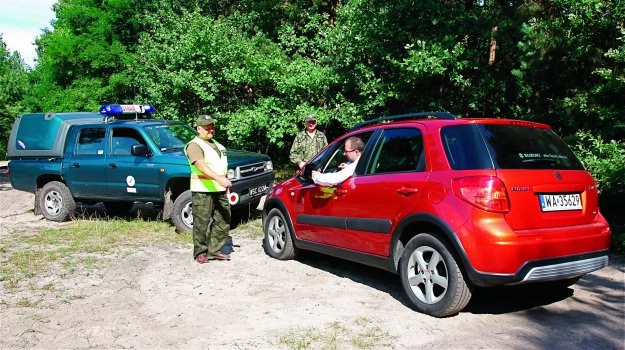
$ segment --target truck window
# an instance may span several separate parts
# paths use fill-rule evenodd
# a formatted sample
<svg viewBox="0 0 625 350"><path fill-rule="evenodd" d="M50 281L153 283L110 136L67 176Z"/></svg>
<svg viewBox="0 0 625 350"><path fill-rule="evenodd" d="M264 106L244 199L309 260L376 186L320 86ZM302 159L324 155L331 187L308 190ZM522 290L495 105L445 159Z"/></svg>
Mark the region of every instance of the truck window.
<svg viewBox="0 0 625 350"><path fill-rule="evenodd" d="M105 128L86 128L80 131L77 143L76 150L76 155L104 155L104 150Z"/></svg>
<svg viewBox="0 0 625 350"><path fill-rule="evenodd" d="M112 149L111 151L113 155L122 156L131 156L131 146L139 144L146 144L143 138L138 132L137 130L130 128L113 128L112 133L112 141L111 145Z"/></svg>

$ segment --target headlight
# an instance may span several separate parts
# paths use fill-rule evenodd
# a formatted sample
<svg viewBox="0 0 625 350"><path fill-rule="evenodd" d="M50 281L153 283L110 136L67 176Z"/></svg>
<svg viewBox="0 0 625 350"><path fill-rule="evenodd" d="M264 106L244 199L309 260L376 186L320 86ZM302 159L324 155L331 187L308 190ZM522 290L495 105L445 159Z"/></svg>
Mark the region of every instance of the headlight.
<svg viewBox="0 0 625 350"><path fill-rule="evenodd" d="M273 170L273 166L272 161L267 161L265 164L265 169L266 171L270 171Z"/></svg>
<svg viewBox="0 0 625 350"><path fill-rule="evenodd" d="M227 178L230 180L235 178L235 170L233 169L228 169L227 172Z"/></svg>

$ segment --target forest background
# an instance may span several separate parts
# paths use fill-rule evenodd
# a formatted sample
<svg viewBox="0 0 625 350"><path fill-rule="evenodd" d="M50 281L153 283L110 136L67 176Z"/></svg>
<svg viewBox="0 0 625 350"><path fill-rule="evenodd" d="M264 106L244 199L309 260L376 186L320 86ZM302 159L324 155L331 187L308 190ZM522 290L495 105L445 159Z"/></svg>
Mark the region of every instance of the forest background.
<svg viewBox="0 0 625 350"><path fill-rule="evenodd" d="M10 127L18 115L28 112L97 111L103 103L151 103L157 108L158 117L190 123L200 113L216 116L220 141L229 146L269 154L278 166L288 163L288 151L295 134L303 128L303 117L310 112L316 114L330 141L358 122L386 115L423 111L448 111L462 117L506 117L547 123L566 140L598 182L602 198L602 209L622 234L623 216L619 214L625 195L625 0L186 0L59 0L53 7L57 17L36 40L38 58L34 68L26 66L17 52L9 52L0 36L0 159L5 153ZM623 233L616 248L625 252Z"/></svg>

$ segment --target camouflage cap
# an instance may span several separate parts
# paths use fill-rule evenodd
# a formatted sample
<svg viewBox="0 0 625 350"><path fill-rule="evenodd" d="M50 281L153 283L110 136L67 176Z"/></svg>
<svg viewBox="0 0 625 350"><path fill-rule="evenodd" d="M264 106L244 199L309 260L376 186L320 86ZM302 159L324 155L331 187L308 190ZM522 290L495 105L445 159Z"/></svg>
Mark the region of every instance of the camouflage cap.
<svg viewBox="0 0 625 350"><path fill-rule="evenodd" d="M317 121L316 116L313 114L308 114L305 118L305 122L313 121Z"/></svg>
<svg viewBox="0 0 625 350"><path fill-rule="evenodd" d="M215 124L213 118L207 115L200 115L196 120L196 126L205 126L213 124Z"/></svg>

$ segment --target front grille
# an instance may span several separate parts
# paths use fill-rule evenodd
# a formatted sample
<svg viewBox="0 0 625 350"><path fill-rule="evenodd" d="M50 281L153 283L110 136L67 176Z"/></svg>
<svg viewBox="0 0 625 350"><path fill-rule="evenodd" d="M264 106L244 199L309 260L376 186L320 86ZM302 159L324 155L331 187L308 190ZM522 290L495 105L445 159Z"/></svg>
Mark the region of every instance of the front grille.
<svg viewBox="0 0 625 350"><path fill-rule="evenodd" d="M265 162L259 162L261 163L257 163L249 165L245 165L238 167L238 172L241 180L242 179L249 178L263 173L265 169Z"/></svg>
<svg viewBox="0 0 625 350"><path fill-rule="evenodd" d="M599 257L577 261L551 265L538 267L531 269L525 277L522 282L533 282L555 280L578 276L606 267L608 263L608 257L606 256Z"/></svg>

